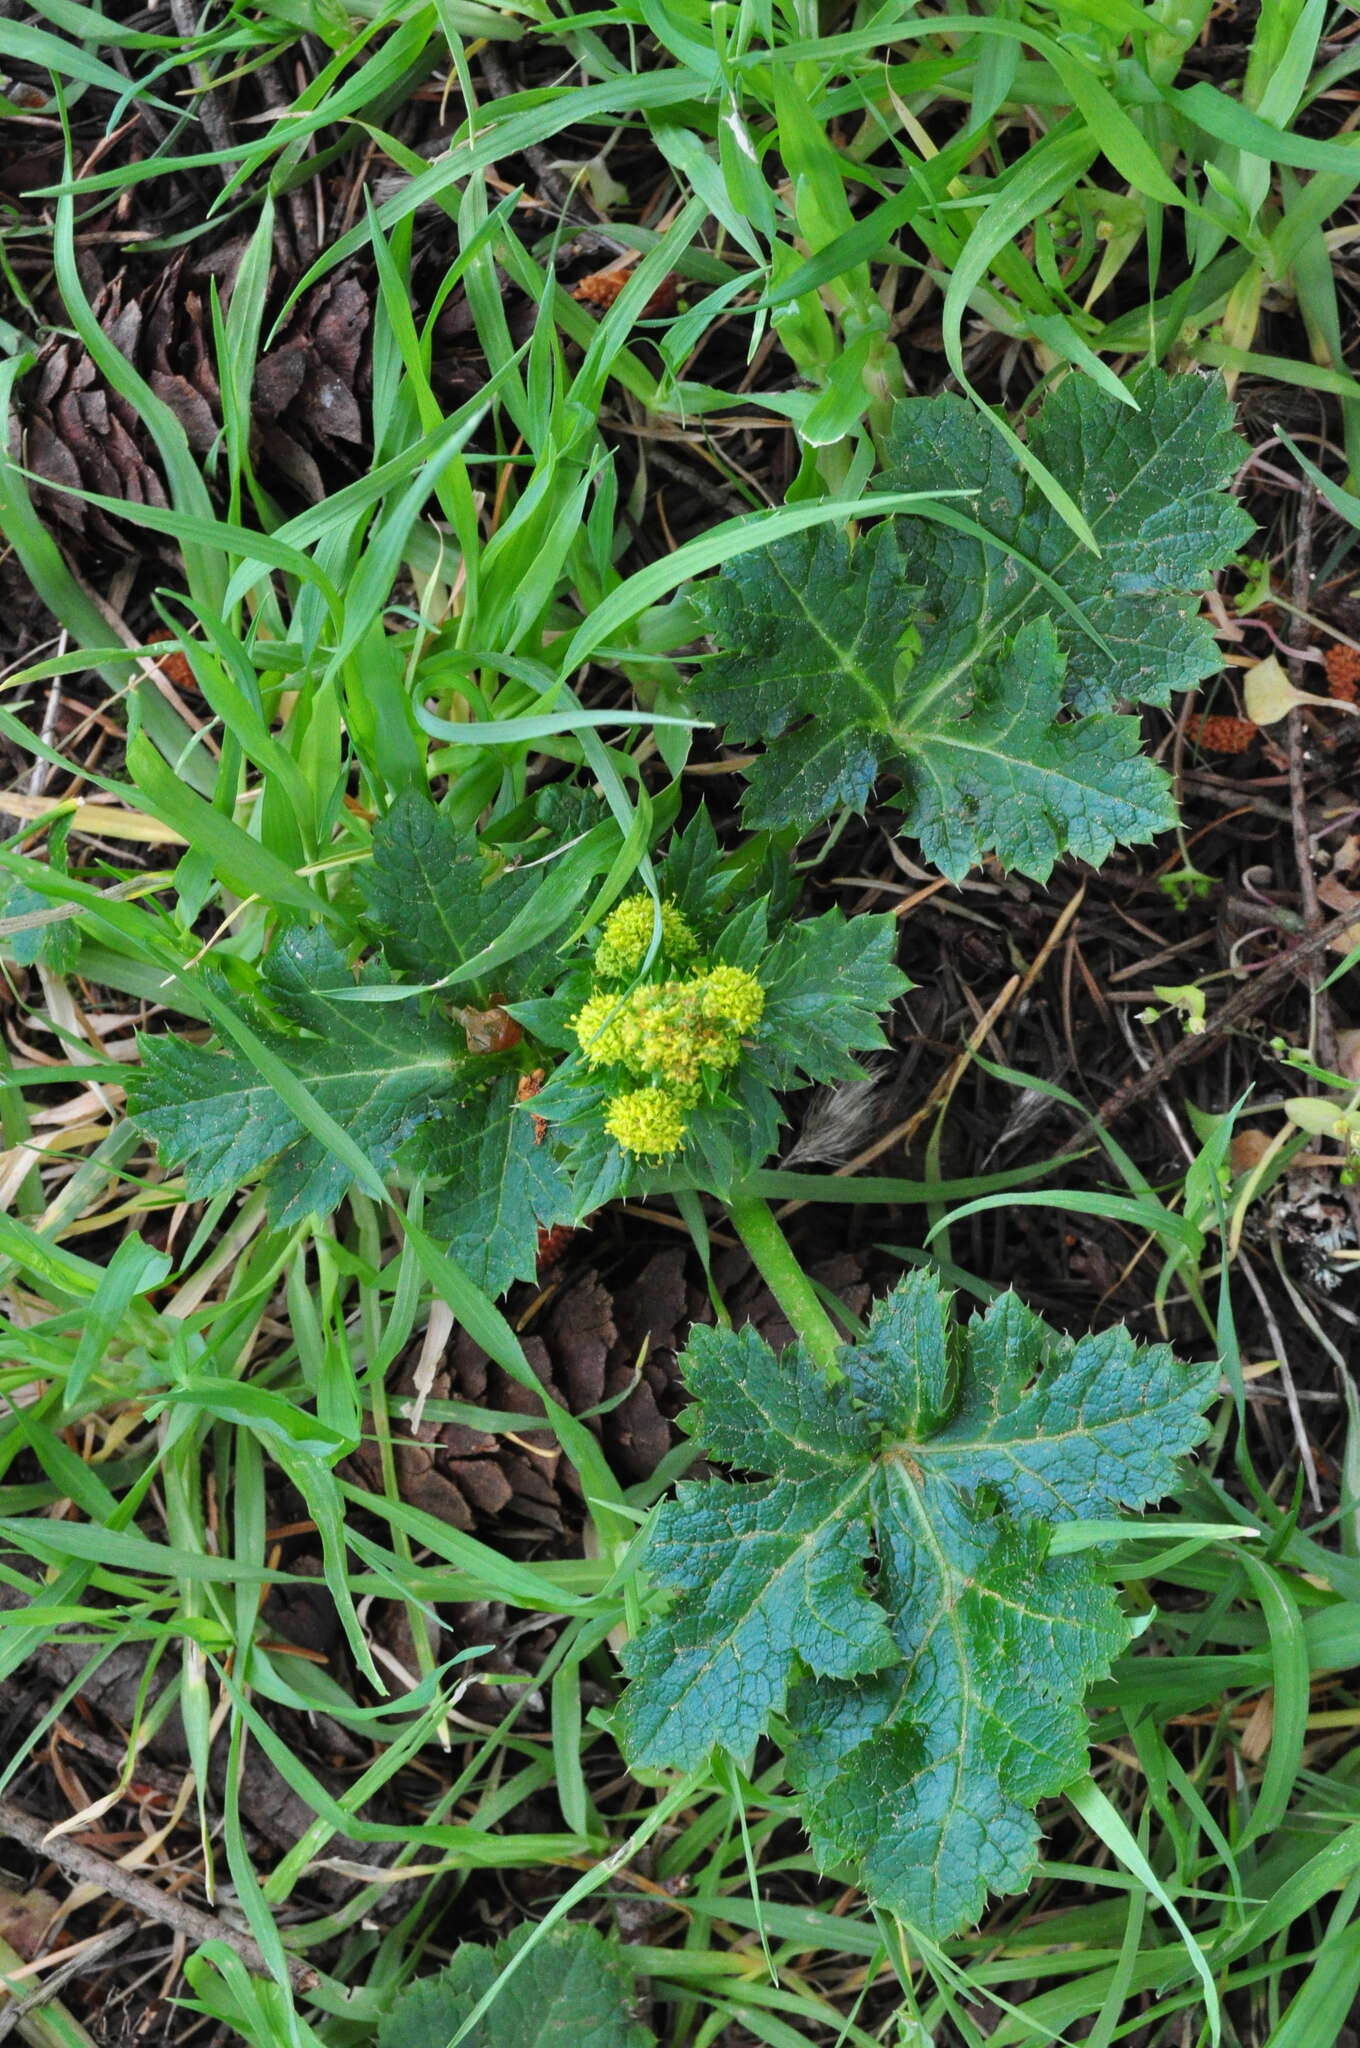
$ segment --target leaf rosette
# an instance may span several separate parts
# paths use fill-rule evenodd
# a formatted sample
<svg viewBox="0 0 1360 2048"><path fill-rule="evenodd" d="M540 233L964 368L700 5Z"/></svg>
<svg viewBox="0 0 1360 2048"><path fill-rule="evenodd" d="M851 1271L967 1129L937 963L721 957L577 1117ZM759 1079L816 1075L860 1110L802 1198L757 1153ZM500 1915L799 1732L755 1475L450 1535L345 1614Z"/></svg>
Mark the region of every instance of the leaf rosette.
<svg viewBox="0 0 1360 2048"><path fill-rule="evenodd" d="M861 1075L855 1054L885 1045L879 1017L909 984L893 963L898 927L891 917L788 919L778 878L752 903L748 879L723 861L706 815L674 837L660 867L660 930L652 897L635 893L616 905L583 950L560 958L550 941L615 854L612 841L553 902L542 875L506 864L422 796L406 795L374 826L372 858L360 871L358 937L379 944L359 969L322 927L284 929L256 969L237 961L214 985L254 1052L149 1035L129 1088L130 1111L197 1200L260 1178L271 1221L285 1228L334 1209L353 1185L350 1168L318 1130L314 1109L349 1136L377 1169L425 1185L424 1225L488 1294L535 1276L541 1232L581 1219L615 1196L651 1185L663 1169L669 1186L732 1187L774 1151L783 1119L779 1096L797 1087ZM605 1058L613 1016L627 1013L633 1035ZM603 1030L581 1031L592 1004Z"/></svg>
<svg viewBox="0 0 1360 2048"><path fill-rule="evenodd" d="M653 960L627 988L587 960L568 974L552 998L513 1005L513 1015L543 1042L568 1056L533 1103L535 1113L552 1123L582 1214L617 1196L658 1184L727 1193L772 1153L784 1118L778 1094L817 1082L860 1078L857 1054L886 1044L878 1018L910 984L893 963L898 928L892 916L843 917L838 910L771 929L767 899L685 930L687 942L680 964L658 944ZM681 904L663 894L659 917L675 932ZM630 913L637 902L653 915L650 899L633 898L619 908ZM669 860L661 869L662 892L672 876Z"/></svg>

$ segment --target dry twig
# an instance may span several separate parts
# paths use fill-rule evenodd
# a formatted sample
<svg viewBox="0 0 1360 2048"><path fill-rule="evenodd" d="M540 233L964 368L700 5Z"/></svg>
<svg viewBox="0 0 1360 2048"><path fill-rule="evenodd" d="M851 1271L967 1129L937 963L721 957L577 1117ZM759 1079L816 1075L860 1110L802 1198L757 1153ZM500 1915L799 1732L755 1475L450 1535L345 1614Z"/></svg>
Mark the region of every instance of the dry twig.
<svg viewBox="0 0 1360 2048"><path fill-rule="evenodd" d="M127 1903L144 1916L176 1930L198 1946L217 1939L231 1947L251 1971L266 1977L271 1974L269 1963L253 1937L217 1916L176 1898L149 1879L138 1876L68 1836L49 1839L47 1825L8 1799L0 1799L0 1837L10 1838L74 1876ZM318 1972L300 1957L288 1958L289 1977L296 1991L306 1991L318 1981Z"/></svg>
<svg viewBox="0 0 1360 2048"><path fill-rule="evenodd" d="M1172 1072L1199 1059L1215 1048L1225 1034L1255 1015L1297 972L1355 926L1355 911L1343 913L1296 942L1261 969L1225 1003L1200 1035L1183 1037L1143 1073L1130 1078L1104 1100L1088 1118L1086 1128L1111 1125L1162 1085Z"/></svg>

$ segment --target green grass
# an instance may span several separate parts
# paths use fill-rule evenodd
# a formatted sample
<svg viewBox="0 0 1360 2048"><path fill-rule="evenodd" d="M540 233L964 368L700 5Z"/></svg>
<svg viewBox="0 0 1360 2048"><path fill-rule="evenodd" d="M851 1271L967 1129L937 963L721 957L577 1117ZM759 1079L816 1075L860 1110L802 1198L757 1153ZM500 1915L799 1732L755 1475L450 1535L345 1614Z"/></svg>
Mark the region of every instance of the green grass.
<svg viewBox="0 0 1360 2048"><path fill-rule="evenodd" d="M128 1733L183 1718L206 1884L233 1896L273 1973L254 1981L225 1948L188 1964L193 1997L242 2041L367 2048L382 2012L483 1871L524 1873L523 1898L601 1913L615 1895L659 1898L655 1938L631 1948L667 2044L1143 2043L1328 2048L1360 1994L1360 1548L1353 1497L1323 1526L1255 1429L1233 1316L1250 1298L1219 1267L1223 1210L1262 1191L1221 1183L1225 1126L1178 1185L1154 1187L1111 1142L1105 1193L1066 1186L1062 1159L1032 1200L1117 1217L1161 1262L1148 1298L1188 1295L1202 1355L1221 1354L1228 1388L1216 1437L1177 1505L1189 1525L1240 1526L1235 1540L1165 1527L1115 1548L1132 1601L1157 1619L1093 1698L1093 1784L1055 1810L1040 1881L938 1951L816 1877L775 1764L624 1790L597 1700L617 1682L611 1647L644 1611L636 1532L675 1469L623 1488L580 1423L551 1406L542 1421L582 1472L590 1536L582 1559L514 1559L399 1498L391 1374L441 1303L525 1389L539 1388L518 1333L421 1230L421 1189L382 1176L232 1010L280 919L322 921L342 945L358 938L351 881L390 800L437 777L456 822L509 828L547 762L598 787L603 830L544 868L563 942L638 883L696 745L667 652L687 640L687 583L740 549L861 505L896 397L952 379L1014 440L1036 388L1071 367L1119 392L1140 360L1216 369L1274 402L1301 388L1360 474L1360 389L1345 358L1360 141L1346 131L1360 46L1350 9L1296 0L1233 10L1231 58L1202 64L1205 0L1004 0L957 12L656 1L592 9L267 0L212 12L196 39L123 27L73 0L40 0L0 26L0 67L42 84L41 137L67 135L44 190L6 206L0 411L27 418L35 348L60 327L143 423L169 509L91 498L175 567L141 574L138 617L181 636L195 691L170 697L70 565L17 457L0 456L0 531L64 636L5 677L0 732L15 759L50 771L0 847L4 949L23 1026L47 1017L55 1065L12 1059L0 1077L4 1361L0 1361L0 1577L31 1603L0 1613L0 1680L60 1634L93 1663L134 1643L163 1683ZM129 1010L167 1027L226 1030L358 1183L338 1213L279 1231L252 1190L192 1203L121 1114ZM369 283L372 365L363 471L305 510L281 502L249 434L253 367L311 286L351 262ZM204 314L221 392L221 434L207 455L100 327L81 278L81 237L156 214L184 179L204 200L134 249L138 264L247 237L234 292ZM455 1600L559 1618L550 1660L521 1684L549 1699L552 1735L449 1721L458 1679L426 1617ZM287 1482L313 1525L366 1704L261 1626L264 1591L285 1584L269 1504ZM1025 1200L981 1173L941 1184L933 1149L926 1184L767 1175L756 1191L781 1199L909 1204L940 1258L964 1258L963 1205ZM638 259L613 306L596 315L554 277L555 248L576 232L534 204L537 150L560 163L580 222L615 178L607 234ZM293 1852L257 1869L235 1791L211 1791L218 1726L238 1759L264 1754L316 1818ZM320 179L358 176L367 150L394 190L363 189L350 225L282 293L269 276L274 230ZM272 1729L270 1708L326 1713L369 1757L339 1802ZM287 102L213 151L185 109L206 79L250 81L269 66ZM93 763L61 735L39 738L49 685L80 678L122 736ZM419 1661L415 1691L384 1693L365 1627L371 1599L403 1609ZM439 312L461 298L486 374L457 408L438 394ZM328 1912L303 1881L338 1833L372 1852L372 1869ZM653 441L722 498L677 537L660 520L683 489L647 467ZM451 136L432 162L397 137L414 92L449 89ZM429 1809L401 1825L355 1819L362 1803L401 1783L416 1759ZM336 1467L370 1418L388 1490L362 1498ZM139 103L155 118L145 155L83 159ZM791 453L782 506L750 454L787 432ZM18 2026L34 2042L85 2039L59 2003ZM497 97L478 66L488 43L535 85ZM59 1700L0 1770L3 1791L40 1755ZM290 1990L286 1956L325 1959L313 1991ZM555 1786L559 1822L523 1827ZM457 1419L502 1432L513 1419L458 1409ZM671 274L678 308L644 313ZM82 1014L118 1041L92 1051Z"/></svg>

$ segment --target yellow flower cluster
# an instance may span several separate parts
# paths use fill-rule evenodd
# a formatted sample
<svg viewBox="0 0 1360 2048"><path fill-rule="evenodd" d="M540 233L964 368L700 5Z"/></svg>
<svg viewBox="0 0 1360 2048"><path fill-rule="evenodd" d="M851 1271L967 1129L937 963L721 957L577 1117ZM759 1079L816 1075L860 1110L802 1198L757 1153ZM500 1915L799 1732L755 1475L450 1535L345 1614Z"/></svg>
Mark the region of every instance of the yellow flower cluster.
<svg viewBox="0 0 1360 2048"><path fill-rule="evenodd" d="M644 984L624 995L596 991L570 1022L587 1062L593 1068L622 1065L637 1077L687 1086L697 1085L705 1071L719 1073L731 1067L739 1057L742 1039L756 1029L764 1012L764 990L754 976L731 966L696 972L690 980Z"/></svg>
<svg viewBox="0 0 1360 2048"><path fill-rule="evenodd" d="M666 1088L654 1085L620 1093L608 1103L604 1126L625 1151L656 1158L669 1156L678 1150L684 1139L686 1128L684 1110L674 1094Z"/></svg>
<svg viewBox="0 0 1360 2048"><path fill-rule="evenodd" d="M650 947L655 927L655 907L651 896L640 894L623 899L608 916L595 952L596 973L605 980L623 980L637 974ZM698 951L698 940L678 907L668 903L661 906L661 952L676 963L688 960Z"/></svg>
<svg viewBox="0 0 1360 2048"><path fill-rule="evenodd" d="M606 1107L605 1127L626 1151L658 1159L678 1151L687 1130L687 1112L700 1101L705 1075L719 1076L737 1063L743 1039L756 1030L764 1014L765 990L753 974L729 964L705 969L695 966L687 978L645 983L623 994L596 988L570 1023L590 1068L622 1067L637 1085L613 1095ZM634 897L621 904L608 920L596 954L597 973L614 980L638 968L652 937L653 906L650 898ZM682 959L697 950L697 940L678 909L661 905L663 941L670 959Z"/></svg>
<svg viewBox="0 0 1360 2048"><path fill-rule="evenodd" d="M570 1022L588 1064L591 1068L625 1063L628 1043L626 999L611 993L597 993L592 995Z"/></svg>
<svg viewBox="0 0 1360 2048"><path fill-rule="evenodd" d="M702 990L701 1007L704 1018L716 1021L735 1032L738 1039L755 1031L763 1017L765 1002L765 989L756 978L743 969L728 965L720 965L709 970L700 983Z"/></svg>

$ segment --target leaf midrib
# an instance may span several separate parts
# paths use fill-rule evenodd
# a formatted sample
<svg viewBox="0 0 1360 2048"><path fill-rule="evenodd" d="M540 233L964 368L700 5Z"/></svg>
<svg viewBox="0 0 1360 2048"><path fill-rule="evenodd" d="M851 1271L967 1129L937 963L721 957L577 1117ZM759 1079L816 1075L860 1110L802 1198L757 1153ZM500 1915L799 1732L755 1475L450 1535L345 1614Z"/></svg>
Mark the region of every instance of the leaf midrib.
<svg viewBox="0 0 1360 2048"><path fill-rule="evenodd" d="M887 727L890 708L883 695L874 685L867 670L858 663L852 666L850 653L831 637L807 602L807 593L790 582L783 569L772 553L769 559L777 580L787 590L797 609L817 639L827 650L837 670L856 686L857 693L870 707L871 716L867 721L845 720L847 726L863 723L883 729ZM818 587L815 578L810 588ZM853 559L850 565L853 574Z"/></svg>
<svg viewBox="0 0 1360 2048"><path fill-rule="evenodd" d="M957 1591L966 1581L938 1539L919 1488L908 1469L907 1459L915 1461L921 1445L898 1445L880 1460L891 1492L890 1497L904 1502L920 1543L935 1562L942 1586L942 1607L931 1620L930 1634L943 1624L953 1638L955 1670L960 1674L959 1735L953 1750L953 1785L948 1808L951 1817L960 1805L959 1788L966 1768L967 1730L975 1715L977 1696L973 1684L973 1674L957 1615ZM942 1884L940 1862L945 1852L945 1829L939 1829L937 1848L930 1866L932 1891L937 1897ZM948 1762L948 1755L937 1762Z"/></svg>
<svg viewBox="0 0 1360 2048"><path fill-rule="evenodd" d="M293 1077L312 1092L341 1083L370 1082L404 1074L452 1072L458 1063L451 1054L395 1063L297 1072ZM262 1092L282 1100L274 1086L261 1076L248 1081L245 1087L220 1088L215 1095L195 1098L200 1102Z"/></svg>

